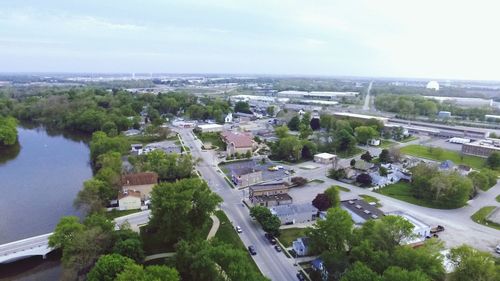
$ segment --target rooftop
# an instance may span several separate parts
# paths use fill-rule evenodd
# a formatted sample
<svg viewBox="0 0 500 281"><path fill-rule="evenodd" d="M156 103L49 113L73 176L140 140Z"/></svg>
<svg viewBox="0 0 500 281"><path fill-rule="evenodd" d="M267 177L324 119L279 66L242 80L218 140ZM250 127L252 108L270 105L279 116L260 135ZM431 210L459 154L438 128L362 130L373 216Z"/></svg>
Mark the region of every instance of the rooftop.
<svg viewBox="0 0 500 281"><path fill-rule="evenodd" d="M376 116L367 115L351 113L347 112L335 112L334 115L339 116L349 117L353 118L366 119L376 119L385 122L387 122L389 118Z"/></svg>
<svg viewBox="0 0 500 281"><path fill-rule="evenodd" d="M140 185L157 184L158 180L158 176L156 173L152 172L145 172L141 173L127 174L121 176L123 177L121 179L122 186L131 186Z"/></svg>
<svg viewBox="0 0 500 281"><path fill-rule="evenodd" d="M224 126L217 124L201 124L197 126L202 129L208 129L221 128Z"/></svg>
<svg viewBox="0 0 500 281"><path fill-rule="evenodd" d="M336 156L336 155L328 153L320 153L313 156L316 157L320 157L318 158L328 159L335 158Z"/></svg>
<svg viewBox="0 0 500 281"><path fill-rule="evenodd" d="M310 203L305 203L303 204L299 204L283 205L275 206L271 208L270 209L273 214L279 216L288 216L300 213L317 213L318 211L319 210Z"/></svg>
<svg viewBox="0 0 500 281"><path fill-rule="evenodd" d="M385 215L384 214L384 213L376 207L372 205L371 205L365 201L360 199L350 199L352 200L347 200L341 201L341 205L345 208L349 210L362 218L366 220L375 219L379 218Z"/></svg>
<svg viewBox="0 0 500 281"><path fill-rule="evenodd" d="M272 182L270 183L266 183L250 186L249 189L254 191L271 190L281 189L286 188L288 187L286 183L285 182L281 182L277 183Z"/></svg>
<svg viewBox="0 0 500 281"><path fill-rule="evenodd" d="M262 202L275 201L288 201L293 199L291 196L286 193L282 194L270 195L264 195L254 196L253 199L256 203Z"/></svg>
<svg viewBox="0 0 500 281"><path fill-rule="evenodd" d="M465 144L464 145L470 146L483 147L492 149L500 151L500 141L491 139L482 139L484 140L480 140L473 142Z"/></svg>
<svg viewBox="0 0 500 281"><path fill-rule="evenodd" d="M241 148L252 147L253 145L253 137L251 133L247 133L237 132L226 131L226 132L221 133L221 136L225 142L229 144L232 143L237 148Z"/></svg>

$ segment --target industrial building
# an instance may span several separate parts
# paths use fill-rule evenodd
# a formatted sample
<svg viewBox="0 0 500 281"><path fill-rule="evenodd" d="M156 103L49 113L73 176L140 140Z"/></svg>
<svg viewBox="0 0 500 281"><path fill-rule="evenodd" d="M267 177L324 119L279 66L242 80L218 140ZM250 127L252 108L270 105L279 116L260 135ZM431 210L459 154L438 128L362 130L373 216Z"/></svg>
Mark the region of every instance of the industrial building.
<svg viewBox="0 0 500 281"><path fill-rule="evenodd" d="M310 100L336 100L344 98L355 98L360 94L357 92L340 92L318 91L307 92L305 91L282 91L277 93L277 96L280 97L293 99Z"/></svg>
<svg viewBox="0 0 500 281"><path fill-rule="evenodd" d="M500 152L500 142L499 140L489 139L483 139L481 140L480 140L468 143L464 143L462 146L462 153L465 154L477 156L482 157L488 157L492 153L496 151L496 152Z"/></svg>
<svg viewBox="0 0 500 281"><path fill-rule="evenodd" d="M346 112L336 112L332 114L336 117L343 118L355 119L363 121L367 121L373 119L379 120L380 121L384 124L386 124L388 122L389 118L383 117L366 115L362 114L358 114Z"/></svg>

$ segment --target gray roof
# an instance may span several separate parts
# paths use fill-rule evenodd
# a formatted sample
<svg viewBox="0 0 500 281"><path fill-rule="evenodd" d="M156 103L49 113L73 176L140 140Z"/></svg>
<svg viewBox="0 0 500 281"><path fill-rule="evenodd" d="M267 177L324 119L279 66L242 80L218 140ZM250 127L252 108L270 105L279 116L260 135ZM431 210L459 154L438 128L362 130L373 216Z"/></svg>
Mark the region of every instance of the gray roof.
<svg viewBox="0 0 500 281"><path fill-rule="evenodd" d="M315 213L319 210L310 203L306 203L304 204L300 204L282 205L271 207L270 209L273 214L279 217L282 216L288 216L300 213Z"/></svg>
<svg viewBox="0 0 500 281"><path fill-rule="evenodd" d="M251 186L248 188L254 191L269 190L282 189L287 187L287 185L283 182L273 182L269 183L265 183Z"/></svg>
<svg viewBox="0 0 500 281"><path fill-rule="evenodd" d="M345 208L366 220L375 219L382 217L384 214L383 212L374 206L361 199L351 199L353 200L349 200L341 201L341 206Z"/></svg>

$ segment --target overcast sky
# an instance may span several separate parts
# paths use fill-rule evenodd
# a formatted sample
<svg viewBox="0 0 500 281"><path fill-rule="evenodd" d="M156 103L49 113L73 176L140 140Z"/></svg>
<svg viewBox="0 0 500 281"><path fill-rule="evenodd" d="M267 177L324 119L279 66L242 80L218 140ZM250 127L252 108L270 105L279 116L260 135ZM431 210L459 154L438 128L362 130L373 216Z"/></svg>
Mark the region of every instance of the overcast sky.
<svg viewBox="0 0 500 281"><path fill-rule="evenodd" d="M180 1L158 0L86 0L8 1L0 0L0 72L153 72L176 73L233 73L335 75L482 79L500 80L500 4L495 1L427 1L382 0L352 1L285 0L281 1L265 0L240 1L236 0L184 0Z"/></svg>

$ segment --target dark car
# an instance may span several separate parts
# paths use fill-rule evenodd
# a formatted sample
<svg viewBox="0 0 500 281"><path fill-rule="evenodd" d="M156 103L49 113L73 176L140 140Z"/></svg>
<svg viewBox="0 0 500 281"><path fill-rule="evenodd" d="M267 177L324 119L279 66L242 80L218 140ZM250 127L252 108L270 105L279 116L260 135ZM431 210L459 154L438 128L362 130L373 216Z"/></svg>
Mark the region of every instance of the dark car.
<svg viewBox="0 0 500 281"><path fill-rule="evenodd" d="M298 279L298 280L302 281L305 281L306 279L303 273L302 272L298 272L296 275Z"/></svg>
<svg viewBox="0 0 500 281"><path fill-rule="evenodd" d="M445 230L444 226L440 225L439 225L435 227L430 230L431 235L432 234L444 231Z"/></svg>
<svg viewBox="0 0 500 281"><path fill-rule="evenodd" d="M280 246L279 245L275 245L274 247L277 252L281 252L282 250Z"/></svg>
<svg viewBox="0 0 500 281"><path fill-rule="evenodd" d="M248 246L248 249L251 255L256 255L257 253L254 246L250 245L252 246Z"/></svg>
<svg viewBox="0 0 500 281"><path fill-rule="evenodd" d="M277 243L277 242L273 235L269 233L265 233L265 236L269 242L273 245L276 245Z"/></svg>

